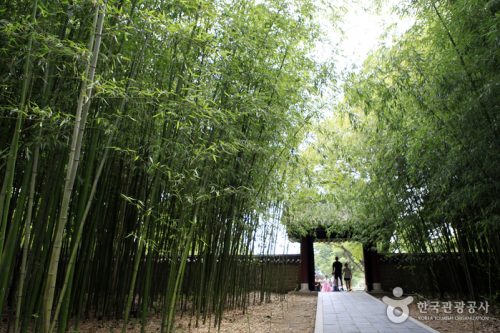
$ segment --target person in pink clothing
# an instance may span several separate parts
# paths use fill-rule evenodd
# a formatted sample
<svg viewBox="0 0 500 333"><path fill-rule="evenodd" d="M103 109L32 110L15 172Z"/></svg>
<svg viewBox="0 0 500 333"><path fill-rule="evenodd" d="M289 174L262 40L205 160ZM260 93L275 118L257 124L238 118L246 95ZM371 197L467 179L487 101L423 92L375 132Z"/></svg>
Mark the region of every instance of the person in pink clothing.
<svg viewBox="0 0 500 333"><path fill-rule="evenodd" d="M330 282L327 276L326 276L322 283L321 287L321 291L324 292L331 292L332 290Z"/></svg>

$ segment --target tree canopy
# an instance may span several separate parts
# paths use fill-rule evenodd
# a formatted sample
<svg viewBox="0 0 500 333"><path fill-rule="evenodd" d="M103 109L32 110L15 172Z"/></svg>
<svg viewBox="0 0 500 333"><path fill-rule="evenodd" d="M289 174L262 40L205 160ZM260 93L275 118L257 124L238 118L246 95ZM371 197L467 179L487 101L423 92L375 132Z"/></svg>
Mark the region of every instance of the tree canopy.
<svg viewBox="0 0 500 333"><path fill-rule="evenodd" d="M305 235L319 225L333 233L351 232L355 239L387 251L459 254L467 258L463 263L468 277L472 270L486 272L490 278L489 297L495 292L494 285L500 275L496 264L500 258L499 221L500 142L499 138L500 78L500 15L492 7L494 2L474 1L453 1L425 2L416 1L399 9L415 16L415 25L389 47L379 48L368 57L360 70L349 75L343 87L343 99L334 109L334 114L319 122L313 130L308 144L304 145L290 183L285 222L292 232Z"/></svg>

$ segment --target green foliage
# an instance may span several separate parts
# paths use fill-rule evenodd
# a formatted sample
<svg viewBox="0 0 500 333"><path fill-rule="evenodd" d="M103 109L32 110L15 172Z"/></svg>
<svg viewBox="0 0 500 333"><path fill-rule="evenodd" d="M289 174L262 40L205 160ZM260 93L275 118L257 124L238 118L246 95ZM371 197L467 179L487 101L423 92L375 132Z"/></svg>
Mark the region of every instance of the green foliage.
<svg viewBox="0 0 500 333"><path fill-rule="evenodd" d="M350 242L342 242L340 243L315 243L314 250L315 269L317 273L327 276L330 278L332 277L332 265L335 260L335 257L338 257L340 262L344 265L348 263L352 273L352 277L351 284L354 289L365 289L365 281L362 243Z"/></svg>
<svg viewBox="0 0 500 333"><path fill-rule="evenodd" d="M80 318L90 306L101 316L128 316L127 302L134 311L133 301L140 300L144 324L148 313L158 301L164 309L163 332L173 329L171 320L179 298L194 305L191 314L204 320L213 313L219 321L226 306L245 308L248 302L246 294L250 284L240 276L241 266L232 257L251 254L260 214L281 208L284 174L292 153L302 140L303 130L314 112L306 108L316 89L317 66L308 56L318 34L311 17L315 9L312 1L204 1L82 1L39 1L35 22L29 18L30 8L25 0L5 2L0 13L0 128L0 176L12 175L12 182L4 181L5 189L12 189L11 209L5 209L5 234L18 230L27 209L18 198L28 193L29 163L34 151L39 151L36 182L33 186L32 220L27 222L31 235L26 245L21 231L10 242L15 250L9 252L10 269L0 272L4 295L14 295L19 284L16 263L25 244L29 254L26 265L37 268L26 272L23 294L19 298L20 330L41 330L41 314L43 289L49 280L54 281L53 269L46 271L57 230L63 230L58 274L64 276L64 286L56 285L54 306L60 315L50 319L53 327L63 332L72 317L77 331ZM81 144L76 151L75 186L64 188L63 176L69 167L68 158L80 89L85 81L93 92L90 101L83 97L83 112L88 114L81 127ZM14 172L7 171L6 164L19 111L20 77L29 89L19 139ZM86 66L96 51L92 45L94 20L97 6L104 4L107 8L98 60L93 80ZM196 254L205 265L188 291L179 295L185 265L175 260ZM70 197L66 222L56 223L63 208L61 203L64 190ZM156 282L154 273L166 262L172 263L166 275ZM22 74L25 62L33 63L31 76ZM34 43L31 49L25 48L30 37Z"/></svg>
<svg viewBox="0 0 500 333"><path fill-rule="evenodd" d="M416 16L416 24L389 48L380 48L369 56L360 72L351 74L344 86L344 100L335 111L334 116L318 124L312 132L310 142L304 145L288 186L287 210L284 221L292 233L303 235L319 225L335 232L352 231L353 238L370 245L377 244L381 250L419 253L436 252L461 255L468 258L462 262L467 282L467 293L474 294L477 289L491 297L499 276L498 268L491 265L500 259L498 231L500 168L500 140L499 127L500 83L499 15L492 15L483 1L458 1L450 2L414 2L405 4L404 10ZM471 274L472 270L488 272L474 287Z"/></svg>

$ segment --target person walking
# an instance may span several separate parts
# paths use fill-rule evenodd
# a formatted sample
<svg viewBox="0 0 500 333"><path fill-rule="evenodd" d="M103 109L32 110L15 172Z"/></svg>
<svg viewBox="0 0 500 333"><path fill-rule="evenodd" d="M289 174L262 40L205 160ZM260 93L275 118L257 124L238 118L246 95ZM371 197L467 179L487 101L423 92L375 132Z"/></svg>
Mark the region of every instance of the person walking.
<svg viewBox="0 0 500 333"><path fill-rule="evenodd" d="M351 291L351 285L352 273L350 268L348 265L348 263L345 263L344 267L343 272L344 279L346 283L346 289L347 291Z"/></svg>
<svg viewBox="0 0 500 333"><path fill-rule="evenodd" d="M334 276L334 280L338 281L337 280L337 279L341 282L336 284L339 285L340 283L340 287L343 288L342 275L342 264L343 263L339 262L338 257L335 257L335 260L332 265L332 275Z"/></svg>

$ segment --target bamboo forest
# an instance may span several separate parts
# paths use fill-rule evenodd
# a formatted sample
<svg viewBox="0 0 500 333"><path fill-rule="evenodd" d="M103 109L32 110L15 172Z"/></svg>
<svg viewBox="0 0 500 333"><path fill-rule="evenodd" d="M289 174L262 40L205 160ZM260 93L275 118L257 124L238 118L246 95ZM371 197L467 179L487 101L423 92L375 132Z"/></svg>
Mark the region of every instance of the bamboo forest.
<svg viewBox="0 0 500 333"><path fill-rule="evenodd" d="M159 315L161 332L174 332L177 317L188 316L193 327L209 321L216 332L226 310L244 311L251 304L268 301L282 274L264 274L260 257L272 254L279 224L298 240L320 226L329 234L350 234L350 239L389 253L437 254L459 258L460 275L467 281L459 293L470 299L485 299L497 305L500 301L500 0L401 0L392 11L413 20L410 27L371 52L356 70L341 71L335 61L320 61L313 54L325 34L318 17L325 7L333 13L327 17L335 27L351 1L267 0L0 0L0 332L80 332L80 322L89 318L121 320L116 332L126 332L131 319L141 324L143 333L150 318ZM350 31L336 32L348 40Z"/></svg>

